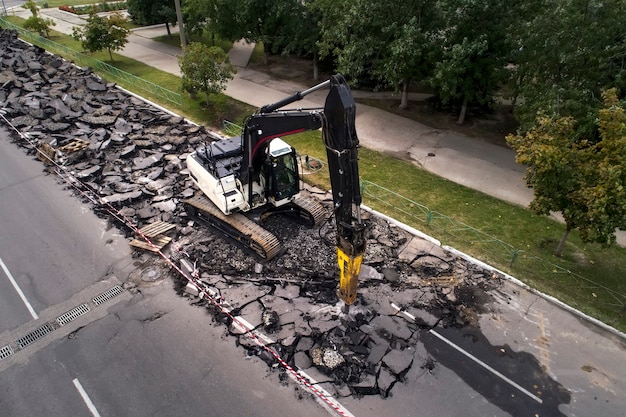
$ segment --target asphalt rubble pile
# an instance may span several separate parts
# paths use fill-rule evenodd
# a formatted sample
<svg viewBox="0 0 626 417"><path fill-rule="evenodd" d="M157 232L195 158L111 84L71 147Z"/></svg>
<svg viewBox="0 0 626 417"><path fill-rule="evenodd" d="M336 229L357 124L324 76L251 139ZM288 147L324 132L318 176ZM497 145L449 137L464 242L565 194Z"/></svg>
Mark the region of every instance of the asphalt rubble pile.
<svg viewBox="0 0 626 417"><path fill-rule="evenodd" d="M37 149L47 149L50 156L100 197L104 204L93 206L97 214L109 216L102 208L107 204L116 208L139 227L160 221L176 224L171 234L176 243L165 247L164 252L177 261L182 250L194 259L203 281L217 290L234 308L233 314L241 317L272 339L271 347L290 364L305 372L336 396L390 395L395 384L402 383L408 371L415 366L430 371L436 365L419 341L423 332L436 326L478 326L478 315L489 302L488 291L500 285L500 278L444 251L430 242L414 237L397 226L367 213L368 246L360 279L358 299L347 314L342 313L336 293L337 272L332 220L313 230L272 216L264 226L283 241L284 253L265 264L205 226L195 224L187 217L181 201L197 192L185 171L184 159L198 144L218 139L219 135L201 126L197 126L127 93L94 75L89 68L80 68L39 48L20 42L12 31L1 31L0 36L0 108L9 122L28 137L30 142L16 136L14 141L35 157ZM173 274L177 292L210 310L216 323L224 323L236 344L275 367L276 359L234 325L231 318L205 300L200 300L186 286L186 278ZM158 257L137 249L137 256L146 268L167 268ZM313 189L307 190L329 208L333 205L328 193ZM107 218L130 238L134 233L114 218ZM414 319L402 314L393 305L411 314Z"/></svg>

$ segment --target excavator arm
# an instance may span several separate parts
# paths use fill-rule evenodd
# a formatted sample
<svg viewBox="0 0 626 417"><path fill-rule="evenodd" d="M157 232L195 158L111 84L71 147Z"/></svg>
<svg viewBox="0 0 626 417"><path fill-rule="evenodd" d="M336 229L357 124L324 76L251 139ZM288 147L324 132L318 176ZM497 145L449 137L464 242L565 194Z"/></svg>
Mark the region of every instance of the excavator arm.
<svg viewBox="0 0 626 417"><path fill-rule="evenodd" d="M337 231L336 244L340 278L338 293L339 298L348 306L356 300L358 278L365 249L365 227L360 214L361 197L358 167L358 151L359 143L355 128L356 106L346 81L342 76L336 75L331 78L331 88L324 107L323 139L326 147L332 190Z"/></svg>
<svg viewBox="0 0 626 417"><path fill-rule="evenodd" d="M365 227L360 214L361 197L358 167L358 151L359 143L355 128L356 106L346 80L340 75L334 75L327 81L302 92L298 92L276 103L264 106L247 120L244 126L242 136L244 152L241 175L244 183L249 183L249 177L257 171L256 166L262 156L261 148L273 138L309 130L318 130L321 126L323 140L326 147L332 189L336 227L336 246L340 278L338 296L348 306L356 300L359 274L365 248ZM323 109L309 110L298 109L290 110L278 110L285 106L300 100L309 94L324 88L330 88Z"/></svg>

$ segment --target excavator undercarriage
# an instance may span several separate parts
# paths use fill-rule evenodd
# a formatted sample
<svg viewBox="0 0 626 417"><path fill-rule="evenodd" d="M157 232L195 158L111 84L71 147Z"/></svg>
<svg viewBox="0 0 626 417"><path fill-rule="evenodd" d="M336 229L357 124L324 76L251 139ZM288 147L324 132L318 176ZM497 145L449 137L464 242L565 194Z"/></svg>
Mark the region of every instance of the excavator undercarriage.
<svg viewBox="0 0 626 417"><path fill-rule="evenodd" d="M241 246L253 252L267 262L282 252L282 244L275 235L242 213L237 213L226 215L219 210L204 194L198 193L193 197L184 201L186 212L193 219L215 229ZM262 213L260 217L261 223L271 215L278 214L286 214L295 218L307 227L313 227L319 224L327 215L326 211L322 205L315 200L301 195L291 204L277 208L272 208Z"/></svg>

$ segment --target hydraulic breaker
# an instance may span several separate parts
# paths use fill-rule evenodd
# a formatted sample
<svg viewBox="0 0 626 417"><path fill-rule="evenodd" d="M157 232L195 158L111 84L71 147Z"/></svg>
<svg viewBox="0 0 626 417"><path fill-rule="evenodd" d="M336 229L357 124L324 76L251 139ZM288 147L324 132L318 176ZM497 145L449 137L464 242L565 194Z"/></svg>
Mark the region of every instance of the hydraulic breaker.
<svg viewBox="0 0 626 417"><path fill-rule="evenodd" d="M353 304L356 300L358 284L358 280L363 256L362 252L356 256L351 256L343 252L338 246L337 251L338 264L340 271L340 280L338 292L338 297L347 305Z"/></svg>

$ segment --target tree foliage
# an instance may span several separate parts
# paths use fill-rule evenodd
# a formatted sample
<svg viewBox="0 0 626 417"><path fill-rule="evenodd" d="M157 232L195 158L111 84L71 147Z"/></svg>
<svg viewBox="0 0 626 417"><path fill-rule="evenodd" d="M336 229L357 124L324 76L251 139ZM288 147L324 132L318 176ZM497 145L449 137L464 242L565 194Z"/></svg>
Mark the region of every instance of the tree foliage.
<svg viewBox="0 0 626 417"><path fill-rule="evenodd" d="M38 32L42 36L49 37L49 32L51 27L57 25L52 19L48 18L44 18L39 15L39 7L31 0L29 0L23 4L22 8L30 10L32 14L23 24L24 29L31 30Z"/></svg>
<svg viewBox="0 0 626 417"><path fill-rule="evenodd" d="M460 109L458 123L463 124L468 106L472 105L485 108L490 106L496 91L508 77L505 67L509 59L511 50L507 41L507 32L513 23L515 4L494 0L438 0L437 9L440 16L440 26L437 46L439 53L435 60L435 67L430 82L442 104Z"/></svg>
<svg viewBox="0 0 626 417"><path fill-rule="evenodd" d="M558 0L557 5L551 0L526 0L527 8L520 16L520 22L510 34L516 43L513 58L517 68L516 73L518 84L517 93L522 99L516 109L516 116L522 124L522 131L531 128L539 111L554 116L570 116L577 120L576 135L589 138L596 137L598 132L595 120L597 109L602 105L601 92L614 87L626 92L626 32L623 25L626 20L626 3L622 0Z"/></svg>
<svg viewBox="0 0 626 417"><path fill-rule="evenodd" d="M382 63L381 71L388 83L396 88L401 85L402 91L400 108L407 108L409 87L412 81L419 81L428 79L434 67L432 58L436 43L436 36L430 22L426 27L423 22L433 18L431 6L433 2L424 2L418 16L414 16L408 21L397 27L397 36L390 43L388 50L388 55Z"/></svg>
<svg viewBox="0 0 626 417"><path fill-rule="evenodd" d="M439 105L458 111L458 122L462 124L471 109L490 110L501 87L514 80L512 95L516 106L515 115L522 124L522 132L533 127L539 112L552 116L572 116L576 121L576 135L593 139L598 136L595 120L602 90L613 87L626 92L626 32L622 29L626 16L626 3L622 0L526 0L515 2L503 2L498 0L302 0L187 0L183 3L188 31L196 34L207 30L229 41L244 40L264 43L267 63L268 53L284 53L312 57L315 65L319 56L333 62L333 70L343 73L354 84L402 90L400 106L407 107L409 88L415 81L430 85Z"/></svg>
<svg viewBox="0 0 626 417"><path fill-rule="evenodd" d="M309 7L310 0L187 0L183 8L187 30L190 34L199 35L205 31L216 34L221 38L232 41L243 39L249 42L262 43L264 47L266 63L269 53L294 53L300 55L314 54L319 31L312 11Z"/></svg>
<svg viewBox="0 0 626 417"><path fill-rule="evenodd" d="M373 80L376 87L392 87L403 90L401 107L406 107L408 88L412 80L429 81L441 103L463 108L459 121L463 122L468 103L485 107L490 103L495 90L506 77L504 68L510 51L507 47L505 34L510 21L510 6L497 0L405 0L401 1L383 0L375 2L364 0L317 0L316 5L321 11L321 37L319 43L322 54L333 56L339 71L354 79L365 81Z"/></svg>
<svg viewBox="0 0 626 417"><path fill-rule="evenodd" d="M626 230L626 112L618 100L616 90L610 90L604 93L604 106L598 113L597 126L601 139L597 141L577 138L575 120L570 116L557 118L544 116L538 118L536 126L523 135L509 135L506 140L517 152L516 161L527 166L526 182L534 191L534 199L529 207L538 214L547 215L553 212L561 212L565 220L567 232L555 253L560 256L569 230L578 230L583 241L609 245L615 242L615 228Z"/></svg>
<svg viewBox="0 0 626 417"><path fill-rule="evenodd" d="M174 0L127 0L127 6L128 14L134 22L140 25L152 25L165 23L167 28L168 34L170 34L170 24L175 24L177 19Z"/></svg>
<svg viewBox="0 0 626 417"><path fill-rule="evenodd" d="M228 61L228 56L221 48L214 46L210 47L196 42L192 42L184 47L184 54L179 57L179 63L182 74L182 88L193 96L199 92L206 93L206 103L209 104L209 98L210 94L221 93L226 87L227 81L232 79L236 69Z"/></svg>
<svg viewBox="0 0 626 417"><path fill-rule="evenodd" d="M411 79L427 78L433 68L430 60L436 39L435 35L437 20L434 9L435 0L404 0L400 1L382 0L375 2L364 0L316 0L315 7L319 10L321 31L319 45L321 56L333 56L337 70L352 79L371 84L378 88L387 87L402 88L405 92Z"/></svg>
<svg viewBox="0 0 626 417"><path fill-rule="evenodd" d="M194 35L199 36L206 30L215 33L213 26L216 22L216 12L218 9L219 0L186 0L182 5L183 19L185 23L186 36Z"/></svg>
<svg viewBox="0 0 626 417"><path fill-rule="evenodd" d="M112 51L121 50L127 42L130 31L124 26L128 23L128 19L118 12L113 13L107 17L102 17L92 12L89 16L86 24L82 27L74 27L72 36L77 40L81 42L83 48L93 53L101 50L108 49L110 60L113 61Z"/></svg>
<svg viewBox="0 0 626 417"><path fill-rule="evenodd" d="M268 51L277 51L274 46L279 44L284 32L284 28L289 26L290 6L294 4L297 0L239 0L241 7L239 11L240 15L240 19L244 32L242 37L249 42L262 42Z"/></svg>
<svg viewBox="0 0 626 417"><path fill-rule="evenodd" d="M317 11L314 7L315 1L311 0L303 1L291 1L287 3L286 10L283 11L287 24L282 28L280 37L275 40L275 49L281 53L299 56L312 56L316 65L318 56L316 44L320 35L320 30L318 24L319 15Z"/></svg>
<svg viewBox="0 0 626 417"><path fill-rule="evenodd" d="M236 20L229 24L230 29L228 33L231 37L242 38L249 42L263 43L265 55L265 63L268 63L268 53L280 53L287 47L295 49L296 45L294 41L303 30L311 29L311 25L304 24L304 4L299 0L237 0L238 6L236 13ZM224 23L224 18L222 18L221 30L225 32Z"/></svg>

